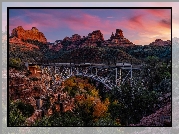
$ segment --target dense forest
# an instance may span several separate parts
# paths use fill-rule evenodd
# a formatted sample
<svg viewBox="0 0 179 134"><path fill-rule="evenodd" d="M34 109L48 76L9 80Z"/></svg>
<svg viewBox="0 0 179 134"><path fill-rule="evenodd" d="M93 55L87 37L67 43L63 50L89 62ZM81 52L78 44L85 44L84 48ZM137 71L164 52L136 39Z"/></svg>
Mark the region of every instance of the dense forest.
<svg viewBox="0 0 179 134"><path fill-rule="evenodd" d="M127 82L118 87L115 87L111 90L106 91L104 85L86 77L78 76L71 77L64 81L63 89L60 85L55 88L53 94L60 92L66 93L67 96L74 101L72 104L73 109L65 111L61 110L56 110L56 105L58 102L54 101L52 104L51 100L55 97L52 95L47 95L47 92L42 92L40 87L33 86L31 96L37 99L42 95L40 94L46 95L45 100L46 103L42 107L47 110L50 109L53 114L49 116L42 114L40 120L38 117L31 126L128 126L139 123L142 118L150 115L170 103L171 99L171 46L130 46L126 47L112 46L100 46L92 47L88 46L69 50L62 49L58 51L49 50L47 45L37 41L26 40L26 42L34 44L38 47L30 50L25 46L18 46L14 44L9 44L9 69L13 69L25 72L25 77L21 78L23 82L25 79L29 79L28 84L36 82L40 85L44 82L40 79L30 77L30 73L26 68L24 64L26 62L36 63L51 62L58 62L87 63L85 62L94 63L103 63L107 65L114 65L119 62L131 63L138 65L144 65L140 74L141 75L140 79L132 79L132 85ZM22 92L22 89L15 87L10 87L9 91L16 90L9 99L9 126L26 126L26 120L34 115L36 108L30 103L28 103L21 98L15 100L12 96L21 96ZM171 126L170 120L169 123L157 124L160 126ZM155 126L156 124L151 123L150 126ZM38 93L38 89L40 93Z"/></svg>

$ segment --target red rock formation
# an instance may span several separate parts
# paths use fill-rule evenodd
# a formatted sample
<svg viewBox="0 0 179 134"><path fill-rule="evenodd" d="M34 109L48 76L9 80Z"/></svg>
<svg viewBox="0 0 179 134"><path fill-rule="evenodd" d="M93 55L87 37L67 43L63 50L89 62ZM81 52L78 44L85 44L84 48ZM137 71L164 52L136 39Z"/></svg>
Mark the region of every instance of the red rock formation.
<svg viewBox="0 0 179 134"><path fill-rule="evenodd" d="M116 29L115 37L118 38L123 38L124 36L123 35L123 31L120 29Z"/></svg>
<svg viewBox="0 0 179 134"><path fill-rule="evenodd" d="M77 34L73 34L75 35L72 35L72 37L66 37L62 40L65 41L70 41L74 42L79 41L81 40L81 36Z"/></svg>
<svg viewBox="0 0 179 134"><path fill-rule="evenodd" d="M81 40L81 36L77 34L74 34L74 36L73 34L71 38L72 42L76 41L80 41Z"/></svg>
<svg viewBox="0 0 179 134"><path fill-rule="evenodd" d="M38 32L40 31L35 27L31 27L33 28L30 30L24 30L22 26L18 26L18 27L13 29L11 35L12 37L16 37L22 40L28 40L28 39L32 40L36 40L43 43L47 43L47 40L42 32Z"/></svg>
<svg viewBox="0 0 179 134"><path fill-rule="evenodd" d="M171 41L170 40L164 41L160 39L156 39L155 41L149 44L149 45L154 46L170 46L171 45Z"/></svg>
<svg viewBox="0 0 179 134"><path fill-rule="evenodd" d="M129 39L124 38L123 31L120 29L116 29L116 32L114 36L113 31L111 37L110 36L110 40L109 44L111 44L107 46L110 46L118 45L123 46L127 46L136 45L134 44L128 40Z"/></svg>
<svg viewBox="0 0 179 134"><path fill-rule="evenodd" d="M25 46L28 50L31 49L29 50L35 49L33 48L39 49L39 47L35 45L28 43L23 42L22 40L16 37L12 37L14 38L10 38L9 41L10 44L16 44L14 45ZM22 47L21 50L23 49ZM11 47L10 46L10 48L11 48Z"/></svg>
<svg viewBox="0 0 179 134"><path fill-rule="evenodd" d="M90 43L94 43L98 41L104 41L104 39L103 35L100 30L96 30L96 31L91 32L93 33L89 33L87 37L87 41L86 42Z"/></svg>

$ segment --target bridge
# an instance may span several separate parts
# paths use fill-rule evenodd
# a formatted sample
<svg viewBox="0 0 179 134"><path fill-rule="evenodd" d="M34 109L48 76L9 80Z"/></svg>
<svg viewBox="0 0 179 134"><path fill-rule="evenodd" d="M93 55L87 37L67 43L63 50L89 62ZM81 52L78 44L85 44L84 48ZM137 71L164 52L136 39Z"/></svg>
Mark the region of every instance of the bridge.
<svg viewBox="0 0 179 134"><path fill-rule="evenodd" d="M133 75L134 72L139 71L140 73L141 67L143 65L133 65L130 63L116 63L116 65L109 65L93 63L82 63L78 64L70 63L42 63L40 64L35 64L39 66L40 66L41 71L42 73L42 77L46 79L52 80L54 85L56 83L55 80L55 76L60 76L63 81L64 81L72 76L80 76L87 77L94 80L99 82L103 84L106 88L111 89L114 87L119 86L125 82L127 81L131 82L134 76ZM43 76L43 74L47 74L47 76ZM47 90L49 87L48 85ZM131 85L132 87L132 82Z"/></svg>

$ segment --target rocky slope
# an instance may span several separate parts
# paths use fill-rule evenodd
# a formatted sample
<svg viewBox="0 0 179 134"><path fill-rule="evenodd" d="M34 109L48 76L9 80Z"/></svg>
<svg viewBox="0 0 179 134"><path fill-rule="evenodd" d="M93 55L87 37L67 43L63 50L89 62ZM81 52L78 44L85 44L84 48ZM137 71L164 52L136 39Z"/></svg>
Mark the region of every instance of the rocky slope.
<svg viewBox="0 0 179 134"><path fill-rule="evenodd" d="M142 118L138 124L130 124L130 126L161 126L165 127L172 126L171 117L172 119L171 114L171 92L169 92L164 94L163 93L162 97L159 97L158 100L160 101L160 105L161 104L159 109L157 110L152 114L148 116Z"/></svg>
<svg viewBox="0 0 179 134"><path fill-rule="evenodd" d="M134 125L134 124L129 125L132 126L171 126L171 103L168 103L167 105L161 108L154 113L146 117L143 117L140 121L140 123Z"/></svg>
<svg viewBox="0 0 179 134"><path fill-rule="evenodd" d="M11 44L15 44L16 45L21 46L21 48L26 48L28 50L32 50L36 48L37 49L39 49L39 47L33 44L24 42L20 39L16 37L11 38L9 41L10 47L11 49Z"/></svg>

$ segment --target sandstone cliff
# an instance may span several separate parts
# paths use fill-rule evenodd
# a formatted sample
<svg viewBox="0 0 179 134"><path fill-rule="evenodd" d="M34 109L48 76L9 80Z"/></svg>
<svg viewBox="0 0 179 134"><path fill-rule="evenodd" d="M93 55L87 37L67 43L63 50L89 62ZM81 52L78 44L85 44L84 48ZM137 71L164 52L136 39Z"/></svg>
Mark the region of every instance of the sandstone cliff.
<svg viewBox="0 0 179 134"><path fill-rule="evenodd" d="M33 28L30 30L24 30L22 26L18 26L18 27L13 29L11 35L11 37L16 37L22 40L22 41L33 40L35 41L36 40L38 41L46 44L47 42L47 40L42 32L38 32L40 31L35 27L31 27Z"/></svg>

